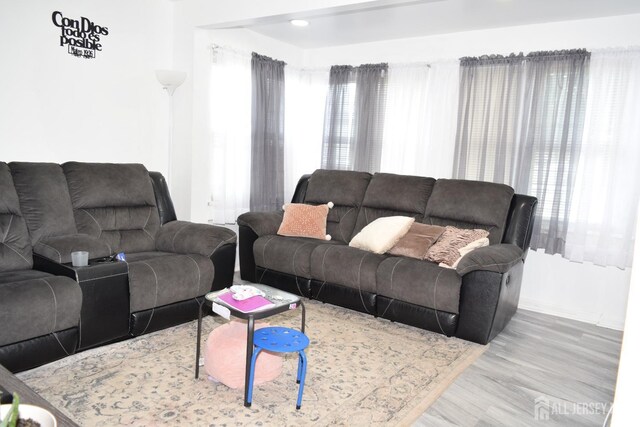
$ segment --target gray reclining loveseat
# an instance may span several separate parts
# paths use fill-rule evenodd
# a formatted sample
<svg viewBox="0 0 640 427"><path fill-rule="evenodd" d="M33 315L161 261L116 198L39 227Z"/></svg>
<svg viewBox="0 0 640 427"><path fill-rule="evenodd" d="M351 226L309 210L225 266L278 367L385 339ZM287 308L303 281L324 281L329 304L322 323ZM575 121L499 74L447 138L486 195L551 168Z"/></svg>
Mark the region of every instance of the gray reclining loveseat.
<svg viewBox="0 0 640 427"><path fill-rule="evenodd" d="M64 164L15 162L10 164L0 163L0 238L4 238L0 253L0 363L13 371L24 370L80 350L142 334L194 319L202 296L210 290L223 288L233 281L237 235L227 228L177 221L165 181L159 173L149 172L140 164L109 164L69 162ZM88 267L73 268L70 264L70 252L88 250L91 261ZM119 252L125 252L126 262L113 261L110 257Z"/></svg>
<svg viewBox="0 0 640 427"><path fill-rule="evenodd" d="M32 247L25 221L21 214L18 197L12 182L10 171L6 163L0 163L0 363L13 371L25 369L48 360L53 360L75 352L78 338L78 328L82 298L81 290L75 281L66 277L60 277L33 269ZM46 359L42 357L42 353L47 353Z"/></svg>
<svg viewBox="0 0 640 427"><path fill-rule="evenodd" d="M292 202L312 204L334 203L327 220L327 233L333 237L330 241L280 236L277 232L283 216L283 212L249 212L238 217L241 275L243 279L267 284L312 298L452 336L481 343L489 343L504 327L517 309L524 263L530 239L537 200L533 197L515 194L512 188L505 185L484 182L440 179L379 173L373 175L362 172L319 170L299 180ZM368 224L377 218L393 215L411 216L422 223L488 229L490 245L473 251L464 257L454 270L443 268L432 262L410 258L376 254L348 246L351 239Z"/></svg>

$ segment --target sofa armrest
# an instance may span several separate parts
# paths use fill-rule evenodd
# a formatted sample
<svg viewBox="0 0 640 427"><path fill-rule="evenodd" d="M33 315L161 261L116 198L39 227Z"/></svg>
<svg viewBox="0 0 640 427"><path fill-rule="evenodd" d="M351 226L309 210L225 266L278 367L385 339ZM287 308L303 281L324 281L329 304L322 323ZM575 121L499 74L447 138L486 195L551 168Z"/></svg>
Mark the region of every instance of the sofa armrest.
<svg viewBox="0 0 640 427"><path fill-rule="evenodd" d="M58 263L67 263L71 262L71 252L76 251L85 251L89 252L89 258L94 259L112 255L112 248L106 243L92 236L84 234L69 235L43 238L33 245L35 253Z"/></svg>
<svg viewBox="0 0 640 427"><path fill-rule="evenodd" d="M476 249L464 256L459 262L456 268L457 273L461 276L477 270L490 271L500 273L505 273L511 269L515 264L522 261L524 253L520 247L512 244L497 244Z"/></svg>
<svg viewBox="0 0 640 427"><path fill-rule="evenodd" d="M163 225L160 229L156 237L156 249L159 251L186 254L198 254L211 257L217 249L226 244L235 244L237 238L235 233L230 229L223 227L204 224L199 224L183 221L172 221Z"/></svg>
<svg viewBox="0 0 640 427"><path fill-rule="evenodd" d="M237 222L238 226L248 226L258 237L266 235L276 235L283 218L284 212L282 211L278 211L276 212L248 212L243 214L238 217Z"/></svg>

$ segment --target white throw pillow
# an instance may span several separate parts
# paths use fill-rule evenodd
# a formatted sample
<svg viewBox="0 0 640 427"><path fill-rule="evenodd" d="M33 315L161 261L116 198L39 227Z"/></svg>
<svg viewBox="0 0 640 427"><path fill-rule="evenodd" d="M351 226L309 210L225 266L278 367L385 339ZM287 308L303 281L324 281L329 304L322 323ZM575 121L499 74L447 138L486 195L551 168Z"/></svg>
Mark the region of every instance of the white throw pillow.
<svg viewBox="0 0 640 427"><path fill-rule="evenodd" d="M383 217L375 220L362 229L350 242L349 246L379 254L383 254L392 248L408 231L415 220L414 218L401 216L391 216L389 217Z"/></svg>

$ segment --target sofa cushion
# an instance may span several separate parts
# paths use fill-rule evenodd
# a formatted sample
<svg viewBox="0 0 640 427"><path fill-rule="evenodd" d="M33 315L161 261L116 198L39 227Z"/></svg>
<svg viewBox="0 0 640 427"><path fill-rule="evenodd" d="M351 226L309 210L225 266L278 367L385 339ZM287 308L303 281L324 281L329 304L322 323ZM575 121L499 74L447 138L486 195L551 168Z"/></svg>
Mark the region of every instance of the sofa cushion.
<svg viewBox="0 0 640 427"><path fill-rule="evenodd" d="M0 284L13 282L17 282L47 277L51 277L51 274L36 270L16 270L18 271L0 272Z"/></svg>
<svg viewBox="0 0 640 427"><path fill-rule="evenodd" d="M506 273L515 265L523 261L523 250L518 246L511 244L499 244L478 248L468 253L460 260L456 267L457 273L461 276L477 270L491 271L499 273Z"/></svg>
<svg viewBox="0 0 640 427"><path fill-rule="evenodd" d="M324 240L305 238L289 237L274 235L268 236L261 236L254 242L253 251L256 265L263 268L306 278L311 278L310 266L309 265L311 252L317 247L326 245L335 246L345 245L343 243L333 240L328 241Z"/></svg>
<svg viewBox="0 0 640 427"><path fill-rule="evenodd" d="M62 165L67 180L77 228L79 232L96 237L109 245L113 252L138 252L155 250L155 238L160 226L160 221L152 185L148 172L142 164L112 164L68 162Z"/></svg>
<svg viewBox="0 0 640 427"><path fill-rule="evenodd" d="M210 258L197 254L175 254L151 251L144 253L133 253L127 254L127 260L129 271L130 310L132 313L194 298L205 294L211 290L214 276L214 268Z"/></svg>
<svg viewBox="0 0 640 427"><path fill-rule="evenodd" d="M311 254L310 266L311 268L311 278L316 280L335 284L372 293L376 293L376 271L379 265L387 256L381 255L344 245L336 245L332 246L324 245L315 248Z"/></svg>
<svg viewBox="0 0 640 427"><path fill-rule="evenodd" d="M327 170L316 170L309 179L304 202L310 204L324 204L332 201L335 205L329 212L327 220L327 233L335 240L346 243L351 240L359 209L371 177L370 173L362 172Z"/></svg>
<svg viewBox="0 0 640 427"><path fill-rule="evenodd" d="M379 254L383 254L393 247L409 230L415 219L411 217L401 216L391 216L379 218L369 224L353 237L348 246Z"/></svg>
<svg viewBox="0 0 640 427"><path fill-rule="evenodd" d="M46 237L39 240L34 246L33 251L42 256L60 263L66 263L71 262L71 252L76 251L87 251L89 254L89 259L93 259L100 258L112 255L111 247L104 241L85 234L75 234L71 235L64 235L53 237Z"/></svg>
<svg viewBox="0 0 640 427"><path fill-rule="evenodd" d="M423 177L382 173L376 173L372 178L366 191L357 219L353 236L360 232L364 227L380 217L395 216L408 216L422 220L428 200L434 187L435 179Z"/></svg>
<svg viewBox="0 0 640 427"><path fill-rule="evenodd" d="M79 323L82 300L82 293L78 284L71 278L47 275L48 276L0 284L0 326L0 346L17 342L41 336L73 327L77 327Z"/></svg>
<svg viewBox="0 0 640 427"><path fill-rule="evenodd" d="M283 218L283 211L278 211L276 212L247 212L240 215L237 219L237 224L240 226L245 226L250 228L257 236L272 235L276 235Z"/></svg>
<svg viewBox="0 0 640 427"><path fill-rule="evenodd" d="M13 180L8 166L5 162L0 162L0 272L7 271L31 269L33 265L32 252L32 248L25 221L21 213L18 197L14 187Z"/></svg>
<svg viewBox="0 0 640 427"><path fill-rule="evenodd" d="M13 162L9 165L13 177L14 183L20 202L21 210L27 224L31 238L32 245L44 238L52 236L72 235L77 233L67 182L61 166L53 163L37 163Z"/></svg>
<svg viewBox="0 0 640 427"><path fill-rule="evenodd" d="M515 191L507 185L475 181L439 179L436 183L427 204L424 223L436 225L450 225L462 228L480 228L489 231L489 240L492 244L501 243L511 202Z"/></svg>
<svg viewBox="0 0 640 427"><path fill-rule="evenodd" d="M169 256L174 254L170 252L156 251L147 251L149 252L144 252L132 253L126 254L126 263L130 263L142 260L146 260L154 258Z"/></svg>
<svg viewBox="0 0 640 427"><path fill-rule="evenodd" d="M390 257L381 262L376 274L377 294L386 297L441 311L458 314L459 308L461 278L454 270L443 268L431 262L401 257Z"/></svg>
<svg viewBox="0 0 640 427"><path fill-rule="evenodd" d="M209 257L211 257L218 248L226 244L235 244L237 237L235 233L228 228L221 226L215 226L208 224L200 224L177 220L171 221L163 225L156 236L156 250L161 251L185 254L195 253Z"/></svg>

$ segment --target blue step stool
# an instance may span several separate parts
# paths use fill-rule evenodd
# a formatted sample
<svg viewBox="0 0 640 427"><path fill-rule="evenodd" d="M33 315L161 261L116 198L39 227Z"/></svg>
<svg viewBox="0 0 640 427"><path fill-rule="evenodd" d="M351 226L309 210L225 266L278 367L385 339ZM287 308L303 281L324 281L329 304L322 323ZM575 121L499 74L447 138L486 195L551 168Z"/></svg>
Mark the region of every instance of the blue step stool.
<svg viewBox="0 0 640 427"><path fill-rule="evenodd" d="M304 349L308 347L309 343L308 337L303 333L297 330L283 327L265 327L254 332L254 350L251 361L249 383L248 400L248 404L251 405L254 379L255 363L260 352L264 350L281 353L298 352L299 356L297 378L297 383L300 384L296 409L300 409L301 405L306 373L307 361Z"/></svg>

